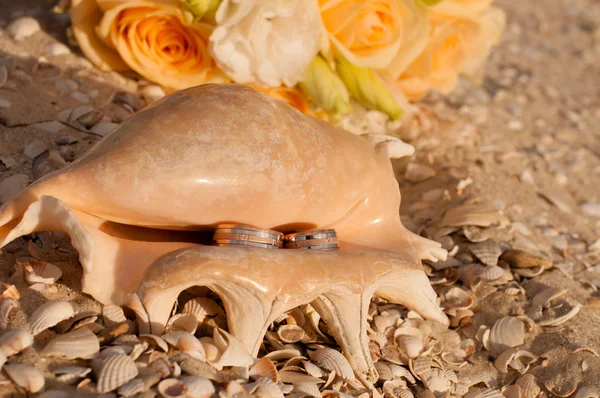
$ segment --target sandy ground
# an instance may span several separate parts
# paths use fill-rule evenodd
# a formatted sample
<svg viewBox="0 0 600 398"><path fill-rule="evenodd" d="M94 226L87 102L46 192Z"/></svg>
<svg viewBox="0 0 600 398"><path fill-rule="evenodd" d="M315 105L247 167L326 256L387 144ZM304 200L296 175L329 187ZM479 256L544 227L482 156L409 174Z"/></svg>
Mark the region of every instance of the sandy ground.
<svg viewBox="0 0 600 398"><path fill-rule="evenodd" d="M584 306L574 318L557 327L536 327L528 333L524 348L540 358L530 369L542 387L542 394L566 396L581 386L600 388L600 332L600 308L588 304L589 297L600 297L600 254L589 247L598 239L600 228L600 134L599 129L600 2L589 0L547 0L542 3L500 0L495 3L508 12L508 27L499 46L493 52L481 87L464 81L450 97L431 95L421 105L416 119L398 134L417 148L415 156L394 162L403 197L401 212L404 224L423 235L440 239L449 250L457 243L462 254L467 246L455 235L445 235L440 221L448 210L466 203L483 204L502 211L512 225L487 229L493 240L550 258L555 266L537 277L520 280L528 295L512 297L500 291L479 291L477 309L470 326L463 328L463 338L473 337L478 325L492 326L501 316L525 314L528 300L543 285L566 288L568 302ZM62 110L84 105L97 109L111 122L121 122L134 109L144 105L124 93L136 91L138 83L125 77L96 70L73 49L71 54L49 56L47 47L58 40L67 43L68 16L49 13L54 1L0 2L0 28L18 16L30 15L40 19L43 31L17 43L0 29L0 63L9 67L9 81L0 91L0 98L10 102L10 108L0 108L0 181L14 174L27 174L32 182L32 143L57 149L66 162L74 160L99 139L97 135L61 124L35 124L55 121ZM62 236L43 233L34 237L44 259L60 266L65 274L52 298L71 299L78 310L99 308L91 298L77 293L80 275L75 252ZM29 256L26 239L19 239L0 254L0 281L9 279L16 259ZM16 326L41 303L51 297L41 293L28 293L11 320ZM491 367L490 357L482 351L468 360L482 369ZM410 162L429 167L408 181L405 173ZM75 84L61 92L55 84L70 78ZM517 378L495 373L502 386ZM5 385L6 397L15 392ZM27 361L40 361L32 353ZM9 59L16 59L16 66L11 66ZM40 56L48 62L40 66Z"/></svg>

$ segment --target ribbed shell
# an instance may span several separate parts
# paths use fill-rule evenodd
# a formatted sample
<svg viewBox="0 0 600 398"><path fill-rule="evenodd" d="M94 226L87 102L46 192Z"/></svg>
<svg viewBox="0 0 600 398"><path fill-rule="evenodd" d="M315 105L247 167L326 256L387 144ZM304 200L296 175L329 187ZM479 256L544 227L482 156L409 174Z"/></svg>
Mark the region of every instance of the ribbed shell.
<svg viewBox="0 0 600 398"><path fill-rule="evenodd" d="M72 317L75 314L72 306L68 301L50 301L37 309L31 316L29 320L32 333L34 336L45 330L54 326L62 321Z"/></svg>
<svg viewBox="0 0 600 398"><path fill-rule="evenodd" d="M320 398L322 395L319 388L317 384L313 383L303 383L299 384L295 384L292 392L296 392L303 393L310 396L318 398Z"/></svg>
<svg viewBox="0 0 600 398"><path fill-rule="evenodd" d="M57 337L50 341L41 352L42 355L49 356L56 356L71 359L79 358L88 359L94 357L99 351L100 347L98 338L89 328L85 327Z"/></svg>
<svg viewBox="0 0 600 398"><path fill-rule="evenodd" d="M351 366L348 361L340 352L330 348L325 347L309 353L310 358L320 367L331 372L332 370L344 380L350 380L354 379L354 373Z"/></svg>
<svg viewBox="0 0 600 398"><path fill-rule="evenodd" d="M277 368L276 368L274 363L267 357L263 357L258 360L250 367L249 372L249 377L256 379L262 377L266 377L277 383L279 380Z"/></svg>
<svg viewBox="0 0 600 398"><path fill-rule="evenodd" d="M127 382L135 378L138 374L138 370L134 361L130 357L123 355L115 355L107 358L104 362L98 376L97 385L97 392L101 394L113 391L113 390L117 389Z"/></svg>
<svg viewBox="0 0 600 398"><path fill-rule="evenodd" d="M474 244L468 246L469 251L478 259L484 264L488 266L495 266L498 264L498 260L500 256L504 251L501 245L494 241L489 240Z"/></svg>

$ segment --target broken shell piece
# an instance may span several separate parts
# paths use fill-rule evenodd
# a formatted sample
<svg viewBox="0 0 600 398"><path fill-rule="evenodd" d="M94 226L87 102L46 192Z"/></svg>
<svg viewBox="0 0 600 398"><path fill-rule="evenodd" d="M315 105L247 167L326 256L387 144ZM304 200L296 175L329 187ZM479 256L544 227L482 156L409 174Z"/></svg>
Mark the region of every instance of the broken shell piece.
<svg viewBox="0 0 600 398"><path fill-rule="evenodd" d="M498 264L498 260L500 256L504 251L501 245L494 241L489 240L474 244L468 246L469 251L478 259L484 264L488 266L495 266Z"/></svg>
<svg viewBox="0 0 600 398"><path fill-rule="evenodd" d="M410 358L417 358L423 349L423 344L422 340L420 336L406 335L402 335L395 339L400 350L406 354Z"/></svg>
<svg viewBox="0 0 600 398"><path fill-rule="evenodd" d="M547 320L542 320L538 322L540 326L557 326L561 324L566 322L578 314L582 307L582 304L577 303L565 314L555 318Z"/></svg>
<svg viewBox="0 0 600 398"><path fill-rule="evenodd" d="M497 355L505 351L509 348L512 348L523 344L525 335L525 330L523 322L514 317L509 316L499 319L493 326L490 333L490 347L493 354Z"/></svg>
<svg viewBox="0 0 600 398"><path fill-rule="evenodd" d="M497 210L492 207L484 205L465 205L448 210L443 219L442 218L441 226L452 227L471 226L488 227L495 224L499 224L503 226L510 225L510 221Z"/></svg>
<svg viewBox="0 0 600 398"><path fill-rule="evenodd" d="M306 337L306 333L305 333L304 329L296 325L291 324L289 325L282 325L277 329L277 333L282 342L287 343L295 343L301 340Z"/></svg>
<svg viewBox="0 0 600 398"><path fill-rule="evenodd" d="M515 385L520 387L521 398L535 398L540 394L541 390L536 381L535 376L530 374L526 374L521 377L516 381Z"/></svg>
<svg viewBox="0 0 600 398"><path fill-rule="evenodd" d="M406 381L399 379L388 381L383 383L382 390L385 398L414 398L413 394L407 386Z"/></svg>
<svg viewBox="0 0 600 398"><path fill-rule="evenodd" d="M310 359L320 367L330 372L334 372L344 380L350 380L354 379L354 373L348 361L340 352L330 348L325 347L309 353Z"/></svg>
<svg viewBox="0 0 600 398"><path fill-rule="evenodd" d="M149 334L140 334L139 337L141 341L145 341L148 342L150 347L155 348L159 348L164 352L168 352L169 348L167 342L166 342L160 337L155 335Z"/></svg>
<svg viewBox="0 0 600 398"><path fill-rule="evenodd" d="M138 378L135 378L124 384L118 389L117 394L124 397L129 397L138 396L135 394L140 394L148 390L143 380Z"/></svg>
<svg viewBox="0 0 600 398"><path fill-rule="evenodd" d="M14 308L18 306L17 302L13 299L9 298L2 298L0 301L0 328L3 329L7 327L10 314Z"/></svg>
<svg viewBox="0 0 600 398"><path fill-rule="evenodd" d="M175 378L170 378L161 381L158 385L158 390L162 398L183 398L187 397L187 386L181 381Z"/></svg>
<svg viewBox="0 0 600 398"><path fill-rule="evenodd" d="M24 174L15 174L9 177L8 177L0 182L0 204L6 203L15 196L21 191L26 188L29 183L29 177Z"/></svg>
<svg viewBox="0 0 600 398"><path fill-rule="evenodd" d="M206 354L202 345L198 339L189 333L184 331L178 331L176 332L171 332L164 335L162 337L166 342L174 346L191 357L197 359L201 361L206 361Z"/></svg>
<svg viewBox="0 0 600 398"><path fill-rule="evenodd" d="M123 355L114 355L105 359L98 376L97 385L97 392L101 394L113 391L138 375L138 370L134 361L130 357Z"/></svg>
<svg viewBox="0 0 600 398"><path fill-rule="evenodd" d="M409 163L406 168L406 171L403 177L410 182L415 183L419 183L431 178L436 175L435 169L429 166L415 163Z"/></svg>
<svg viewBox="0 0 600 398"><path fill-rule="evenodd" d="M2 298L8 298L16 300L20 300L20 294L18 290L15 285L8 284L3 282L0 282L0 294Z"/></svg>
<svg viewBox="0 0 600 398"><path fill-rule="evenodd" d="M27 331L17 330L14 330L3 333L0 337L0 351L7 357L14 355L22 351L33 344L33 335Z"/></svg>
<svg viewBox="0 0 600 398"><path fill-rule="evenodd" d="M532 298L528 312L529 317L535 321L536 321L542 318L544 308L549 308L550 302L562 296L568 292L564 289L555 287L549 287L544 289L538 293Z"/></svg>
<svg viewBox="0 0 600 398"><path fill-rule="evenodd" d="M87 327L83 327L55 338L48 343L41 352L41 355L63 357L69 359L81 358L86 359L92 358L98 353L100 348L99 341L95 334Z"/></svg>
<svg viewBox="0 0 600 398"><path fill-rule="evenodd" d="M510 249L501 255L501 259L507 262L511 267L518 268L532 268L541 267L545 269L552 267L552 262L549 260L520 250Z"/></svg>
<svg viewBox="0 0 600 398"><path fill-rule="evenodd" d="M103 321L106 326L109 326L127 321L127 319L124 314L123 310L120 306L114 305L104 305L102 308L102 315Z"/></svg>
<svg viewBox="0 0 600 398"><path fill-rule="evenodd" d="M31 260L23 264L23 269L25 273L25 279L28 284L32 285L36 283L52 284L62 277L62 270L55 265L47 262Z"/></svg>
<svg viewBox="0 0 600 398"><path fill-rule="evenodd" d="M186 376L180 379L187 386L187 397L192 398L210 398L215 392L215 388L212 382L204 377L194 376Z"/></svg>
<svg viewBox="0 0 600 398"><path fill-rule="evenodd" d="M268 357L263 357L258 360L250 367L249 372L249 377L253 379L257 379L261 377L265 377L269 378L277 384L279 380L277 369L274 363Z"/></svg>
<svg viewBox="0 0 600 398"><path fill-rule="evenodd" d="M233 366L248 367L254 363L254 359L238 339L234 337L227 332L219 328L214 328L213 333L213 340L214 344L219 350L221 354L218 360L211 364L218 370L225 366Z"/></svg>
<svg viewBox="0 0 600 398"><path fill-rule="evenodd" d="M45 386L45 380L43 374L37 369L32 366L23 364L14 363L5 365L3 369L10 378L15 383L29 392L36 393L40 391Z"/></svg>
<svg viewBox="0 0 600 398"><path fill-rule="evenodd" d="M298 384L295 384L293 388L292 393L298 393L304 396L319 398L323 397L322 396L319 387L316 383L302 383Z"/></svg>
<svg viewBox="0 0 600 398"><path fill-rule="evenodd" d="M194 314L176 314L170 318L167 324L166 328L168 332L183 331L187 332L193 335L195 333L198 326L198 320Z"/></svg>
<svg viewBox="0 0 600 398"><path fill-rule="evenodd" d="M34 336L45 330L54 326L62 321L72 317L75 314L72 306L68 301L50 301L37 309L31 316L29 320L32 333Z"/></svg>
<svg viewBox="0 0 600 398"><path fill-rule="evenodd" d="M519 347L515 347L507 350L502 353L498 357L494 362L494 366L502 373L507 373L509 366L523 373L527 370L529 365L537 360L537 357L527 351L519 349Z"/></svg>
<svg viewBox="0 0 600 398"><path fill-rule="evenodd" d="M35 19L31 17L21 17L11 22L6 28L7 33L15 40L20 40L30 36L40 31L41 29L39 22Z"/></svg>
<svg viewBox="0 0 600 398"><path fill-rule="evenodd" d="M466 226L461 229L463 234L470 242L475 243L483 242L489 239L492 234L492 230L488 228L482 228L474 226Z"/></svg>
<svg viewBox="0 0 600 398"><path fill-rule="evenodd" d="M483 281L488 282L496 281L504 275L504 269L498 266L488 266L490 267L486 267L481 271L480 276Z"/></svg>
<svg viewBox="0 0 600 398"><path fill-rule="evenodd" d="M183 307L182 312L184 314L191 314L195 315L199 323L204 322L206 317L213 317L223 312L223 309L214 301L204 297L196 297L186 302Z"/></svg>

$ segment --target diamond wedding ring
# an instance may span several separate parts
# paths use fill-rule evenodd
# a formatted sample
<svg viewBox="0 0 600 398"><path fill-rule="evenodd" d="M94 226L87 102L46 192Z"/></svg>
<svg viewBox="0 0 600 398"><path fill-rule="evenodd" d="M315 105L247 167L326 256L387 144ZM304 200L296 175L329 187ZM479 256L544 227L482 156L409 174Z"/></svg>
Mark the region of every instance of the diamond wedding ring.
<svg viewBox="0 0 600 398"><path fill-rule="evenodd" d="M334 229L324 229L322 230L317 230L307 231L285 235L284 240L284 247L291 249L331 250L335 250L339 248L339 241L336 233Z"/></svg>
<svg viewBox="0 0 600 398"><path fill-rule="evenodd" d="M222 224L217 226L213 236L213 241L219 246L228 246L237 245L248 246L272 249L277 249L283 247L283 234L277 231L248 226L232 224Z"/></svg>

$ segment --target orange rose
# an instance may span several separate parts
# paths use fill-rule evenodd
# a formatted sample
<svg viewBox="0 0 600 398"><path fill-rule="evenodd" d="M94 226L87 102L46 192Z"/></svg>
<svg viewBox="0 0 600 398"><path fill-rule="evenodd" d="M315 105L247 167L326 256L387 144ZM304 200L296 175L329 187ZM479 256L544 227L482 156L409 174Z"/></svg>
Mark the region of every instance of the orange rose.
<svg viewBox="0 0 600 398"><path fill-rule="evenodd" d="M150 80L171 89L180 89L212 81L223 81L224 77L217 68L208 51L209 37L212 31L211 25L200 23L192 23L191 16L183 12L179 0L72 0L71 15L74 33L85 56L102 69L124 70L128 67Z"/></svg>
<svg viewBox="0 0 600 398"><path fill-rule="evenodd" d="M475 76L480 72L492 46L496 43L504 27L505 21L504 13L500 10L492 7L479 11L484 2L480 0L446 0L431 9L430 15L431 31L429 43L424 53L407 68L399 78L397 84L409 99L414 101L423 98L431 88L446 95L454 89L457 83L459 74Z"/></svg>
<svg viewBox="0 0 600 398"><path fill-rule="evenodd" d="M269 97L284 101L298 110L302 113L309 114L322 119L327 120L327 114L324 112L314 112L310 107L310 105L304 94L297 88L284 86L272 88L267 88L254 85L249 85Z"/></svg>

